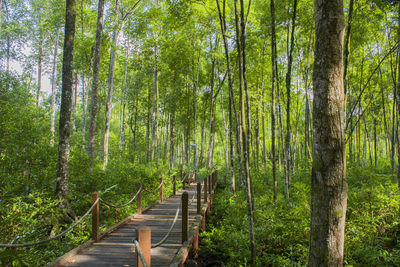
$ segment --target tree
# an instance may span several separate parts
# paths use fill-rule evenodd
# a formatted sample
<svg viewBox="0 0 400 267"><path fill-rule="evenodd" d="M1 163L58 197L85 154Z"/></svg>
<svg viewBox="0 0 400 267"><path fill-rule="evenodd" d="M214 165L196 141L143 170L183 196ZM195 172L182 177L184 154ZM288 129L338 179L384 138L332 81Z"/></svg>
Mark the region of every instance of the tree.
<svg viewBox="0 0 400 267"><path fill-rule="evenodd" d="M60 199L62 199L61 206L67 213L70 217L74 218L75 216L69 207L67 199L68 187L68 173L70 144L70 130L72 98L74 81L73 80L73 54L75 29L76 7L75 0L67 0L66 4L65 27L64 47L62 75L62 95L60 116L59 125L59 141L56 190L56 196Z"/></svg>
<svg viewBox="0 0 400 267"><path fill-rule="evenodd" d="M95 144L96 124L98 105L98 94L99 72L100 65L101 47L102 32L103 22L104 4L104 0L99 0L98 5L98 11L96 33L96 37L94 57L93 70L92 90L91 99L90 119L89 132L88 150L88 154L91 160L91 169L93 169L95 156L94 154Z"/></svg>
<svg viewBox="0 0 400 267"><path fill-rule="evenodd" d="M343 266L344 231L347 202L347 192L344 120L344 103L343 68L343 49L345 22L342 0L315 0L315 23L316 29L315 58L313 78L313 130L314 134L313 145L313 156L311 180L311 224L309 266Z"/></svg>

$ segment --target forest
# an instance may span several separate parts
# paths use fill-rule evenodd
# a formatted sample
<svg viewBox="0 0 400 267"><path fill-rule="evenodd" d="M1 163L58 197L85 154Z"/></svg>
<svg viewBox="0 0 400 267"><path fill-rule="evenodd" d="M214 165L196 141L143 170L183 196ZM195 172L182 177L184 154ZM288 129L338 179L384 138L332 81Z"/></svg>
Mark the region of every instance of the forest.
<svg viewBox="0 0 400 267"><path fill-rule="evenodd" d="M91 193L96 192L116 203L126 203L139 183L156 188L161 177L165 178L166 195L171 194L172 177L191 172L201 180L215 170L219 171L219 183L207 229L200 234L199 266L400 266L400 151L399 128L400 100L400 3L396 0L162 0L0 0L0 266L43 266L90 239L91 221L86 219L77 227L56 240L35 246L11 248L6 245L30 243L53 237L77 222L91 205ZM135 205L119 209L101 208L102 217L100 226L103 231L137 211ZM158 198L155 194L143 198L145 206Z"/></svg>

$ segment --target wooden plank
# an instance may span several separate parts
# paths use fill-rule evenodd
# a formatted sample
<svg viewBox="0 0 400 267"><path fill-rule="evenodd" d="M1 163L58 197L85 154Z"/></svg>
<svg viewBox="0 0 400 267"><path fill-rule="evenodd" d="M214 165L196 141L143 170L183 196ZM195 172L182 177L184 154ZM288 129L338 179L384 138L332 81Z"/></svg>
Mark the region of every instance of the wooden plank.
<svg viewBox="0 0 400 267"><path fill-rule="evenodd" d="M181 201L182 189L175 196L171 196L162 203L158 201L153 204L142 211L142 214L134 214L122 221L105 232L101 234L99 242L93 243L93 241L85 247L76 252L74 256L67 257L67 259L62 266L94 266L98 267L107 266L136 266L133 239L137 237L135 231L138 227L146 225L151 228L152 235L151 242L155 243L159 241L164 237L171 225L176 213L176 210ZM164 244L156 248L151 249L151 262L152 266L169 266L173 261L177 254L186 254L181 259L186 258L190 246L187 244L182 247L181 240L181 229L182 223L180 214L173 229L171 234ZM191 201L195 193L196 188L196 184L192 183L190 187L186 190L189 195L189 240L191 239L193 231L199 224L199 217L195 215L197 210L197 199ZM207 209L207 204L202 204L202 215Z"/></svg>

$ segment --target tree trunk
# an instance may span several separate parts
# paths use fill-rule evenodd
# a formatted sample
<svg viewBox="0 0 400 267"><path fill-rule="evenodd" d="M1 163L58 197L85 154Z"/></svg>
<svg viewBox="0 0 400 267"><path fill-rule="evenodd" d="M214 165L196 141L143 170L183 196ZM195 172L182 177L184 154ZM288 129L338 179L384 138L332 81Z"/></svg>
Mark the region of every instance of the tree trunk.
<svg viewBox="0 0 400 267"><path fill-rule="evenodd" d="M346 178L345 135L344 112L345 100L343 82L343 45L345 22L342 0L315 0L315 23L316 29L315 58L313 78L313 159L311 181L311 222L309 266L343 266L344 232L347 201L347 182Z"/></svg>
<svg viewBox="0 0 400 267"><path fill-rule="evenodd" d="M153 90L153 94L152 115L152 120L151 135L152 139L151 156L151 160L153 161L154 159L156 147L157 137L157 127L158 121L157 123L158 103L158 68L157 66L158 48L156 43L154 50L154 75Z"/></svg>
<svg viewBox="0 0 400 267"><path fill-rule="evenodd" d="M232 80L232 75L230 65L229 51L228 44L226 37L226 31L225 6L225 0L223 2L223 12L221 13L220 5L219 4L219 0L216 0L217 5L222 35L224 44L224 48L225 56L227 67L228 80L229 100L228 106L229 126L229 144L230 164L232 193L235 194L236 192L236 183L234 167L234 160L233 143L232 130L233 126L232 113L232 105L234 110L236 119L236 108L234 102L234 98ZM237 127L237 120L236 125Z"/></svg>
<svg viewBox="0 0 400 267"><path fill-rule="evenodd" d="M193 154L193 167L195 175L197 172L197 136L196 132L197 114L197 88L199 84L200 58L200 51L199 51L197 63L197 70L196 79L196 83L193 87L193 100L194 120L194 127L193 131L194 135L193 137L194 141Z"/></svg>
<svg viewBox="0 0 400 267"><path fill-rule="evenodd" d="M272 37L271 46L271 63L272 73L271 96L271 149L272 157L271 155L272 166L273 188L273 199L275 203L277 199L277 187L276 170L276 166L275 135L275 95L276 69L275 67L277 63L276 46L275 20L275 13L274 0L270 0L271 24L271 33Z"/></svg>
<svg viewBox="0 0 400 267"><path fill-rule="evenodd" d="M398 65L397 69L398 73L397 74L397 84L396 88L397 92L397 102L398 116L400 113L400 49L398 49L397 59L398 61ZM397 140L398 157L397 174L397 183L399 191L399 195L400 193L400 144L399 140ZM398 12L398 41L400 41L400 5L399 3ZM400 118L400 116L396 119L397 123L396 129L398 129L398 121ZM397 138L398 138L398 133L396 130L396 134ZM399 214L400 216L400 211Z"/></svg>
<svg viewBox="0 0 400 267"><path fill-rule="evenodd" d="M244 13L244 1L240 0L240 26L239 67L242 71L238 74L242 76L241 82L242 83L240 96L242 95L241 109L243 130L242 134L243 138L243 144L244 178L246 189L247 213L249 228L249 236L251 256L251 265L256 267L256 254L254 230L254 219L253 215L254 207L254 203L252 185L250 167L250 148L251 140L250 117L250 103L246 75L246 39L245 41L246 31ZM235 0L235 13L237 13L236 2L238 0ZM250 10L250 2L248 7Z"/></svg>
<svg viewBox="0 0 400 267"><path fill-rule="evenodd" d="M148 93L147 110L146 129L146 162L149 162L150 160L151 153L150 134L150 118L151 114L150 107L151 98L150 87L148 87Z"/></svg>
<svg viewBox="0 0 400 267"><path fill-rule="evenodd" d="M95 153L94 155L95 149L96 123L97 118L98 104L98 96L99 74L100 63L101 49L101 44L103 23L104 5L104 0L99 0L98 5L97 25L96 30L96 37L94 57L93 70L92 90L91 99L90 122L89 129L88 152L90 159L90 169L93 170L94 165Z"/></svg>
<svg viewBox="0 0 400 267"><path fill-rule="evenodd" d="M108 153L109 135L111 119L112 105L113 83L115 64L116 49L117 47L120 30L117 26L119 14L119 0L116 0L115 14L114 23L114 27L116 28L113 33L111 50L110 57L108 81L108 90L106 106L105 117L105 123L103 143L103 156L104 154L103 163L103 170L105 170L108 163Z"/></svg>
<svg viewBox="0 0 400 267"><path fill-rule="evenodd" d="M312 34L312 29L310 30L309 41L307 51L307 67L305 77L305 96L306 100L305 115L305 145L304 152L305 158L309 155L311 155L310 146L310 130L309 132L310 126L310 116L309 99L309 95L308 91L309 91L308 83L310 67L311 57Z"/></svg>
<svg viewBox="0 0 400 267"><path fill-rule="evenodd" d="M174 152L175 152L174 148L175 144L175 112L174 110L171 114L170 119L170 170L174 169L175 157Z"/></svg>
<svg viewBox="0 0 400 267"><path fill-rule="evenodd" d="M287 96L286 107L286 125L285 148L285 167L286 171L285 180L285 195L287 199L289 198L290 184L290 178L291 170L290 172L291 158L291 150L290 145L291 137L290 114L290 104L291 80L292 64L293 58L294 42L295 26L296 16L297 4L297 0L294 0L293 9L292 22L291 37L289 54L288 59L288 67L286 75L286 92Z"/></svg>
<svg viewBox="0 0 400 267"><path fill-rule="evenodd" d="M377 163L378 159L377 154L377 139L376 124L376 120L374 117L373 121L374 133L374 152L375 158L374 156L375 162L375 168L377 167Z"/></svg>
<svg viewBox="0 0 400 267"><path fill-rule="evenodd" d="M53 63L52 70L51 99L50 126L51 136L50 145L52 146L54 145L55 127L55 111L56 91L56 83L57 77L56 79L57 63L58 44L58 40L60 28L57 28L56 30L54 46Z"/></svg>
<svg viewBox="0 0 400 267"><path fill-rule="evenodd" d="M75 29L76 7L75 0L67 0L66 5L65 34L63 56L62 81L62 88L61 105L59 127L59 141L56 189L56 197L62 200L60 205L70 217L74 218L75 217L74 213L70 210L67 199L68 189L68 170L70 146L70 132L71 110L72 101L73 79L73 54Z"/></svg>
<svg viewBox="0 0 400 267"><path fill-rule="evenodd" d="M75 71L75 81L73 97L72 108L72 120L71 122L72 126L72 130L74 133L76 129L75 120L76 122L75 117L76 113L77 99L78 79L78 75Z"/></svg>
<svg viewBox="0 0 400 267"><path fill-rule="evenodd" d="M87 103L88 97L88 89L85 89L85 75L82 80L82 130L81 134L82 142L82 147L85 139L86 120ZM88 86L90 83L88 78L88 80Z"/></svg>
<svg viewBox="0 0 400 267"><path fill-rule="evenodd" d="M128 66L129 52L129 37L127 43L128 44L127 53L126 51L125 68L124 77L123 90L122 109L122 116L120 138L120 145L121 155L121 159L123 159L124 150L125 134L125 118L126 98L127 78Z"/></svg>
<svg viewBox="0 0 400 267"><path fill-rule="evenodd" d="M40 106L39 105L40 95L41 90L42 70L43 48L43 40L42 35L43 34L39 33L39 45L38 64L38 68L37 79L38 79L37 83L36 102L36 107Z"/></svg>
<svg viewBox="0 0 400 267"><path fill-rule="evenodd" d="M211 86L210 97L210 110L209 129L209 137L208 156L207 170L212 170L213 166L212 152L213 146L213 119L214 113L213 115L214 105L214 88L215 68L215 58L212 59L211 78L211 83L210 88Z"/></svg>

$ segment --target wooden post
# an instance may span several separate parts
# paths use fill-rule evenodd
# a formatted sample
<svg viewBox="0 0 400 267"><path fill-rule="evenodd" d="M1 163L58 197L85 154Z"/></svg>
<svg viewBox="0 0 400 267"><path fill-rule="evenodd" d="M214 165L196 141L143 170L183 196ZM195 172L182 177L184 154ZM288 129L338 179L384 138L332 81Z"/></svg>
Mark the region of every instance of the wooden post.
<svg viewBox="0 0 400 267"><path fill-rule="evenodd" d="M196 259L197 258L198 258L199 241L199 229L196 229L196 231L193 239L192 252L192 257Z"/></svg>
<svg viewBox="0 0 400 267"><path fill-rule="evenodd" d="M182 195L182 243L188 241L189 232L188 217L188 194L185 190Z"/></svg>
<svg viewBox="0 0 400 267"><path fill-rule="evenodd" d="M205 204L208 200L207 189L208 191L207 182L207 178L204 178L204 190L203 188L204 192L204 202Z"/></svg>
<svg viewBox="0 0 400 267"><path fill-rule="evenodd" d="M173 195L176 195L176 175L174 175L173 178Z"/></svg>
<svg viewBox="0 0 400 267"><path fill-rule="evenodd" d="M148 267L152 266L151 265L151 229L147 226L142 226L138 229L136 229L136 234L138 242L146 263ZM143 267L139 254L136 251L136 266L141 267Z"/></svg>
<svg viewBox="0 0 400 267"><path fill-rule="evenodd" d="M197 184L197 214L200 214L201 212L201 184L199 181Z"/></svg>
<svg viewBox="0 0 400 267"><path fill-rule="evenodd" d="M99 240L99 202L97 202L92 211L92 239L95 241L93 242L98 242ZM97 192L93 192L92 195L92 205L95 203L98 198L98 194Z"/></svg>
<svg viewBox="0 0 400 267"><path fill-rule="evenodd" d="M161 185L159 191L160 189L160 203L164 202L163 201L163 184L161 184L163 181L162 177L161 179L160 177L160 182Z"/></svg>
<svg viewBox="0 0 400 267"><path fill-rule="evenodd" d="M142 191L141 188L138 194L137 201L137 214L139 214L139 216L142 212ZM141 183L139 181L138 185L139 189L141 187Z"/></svg>
<svg viewBox="0 0 400 267"><path fill-rule="evenodd" d="M194 176L194 181L197 182L197 173L198 172L194 171L194 175L193 178Z"/></svg>

